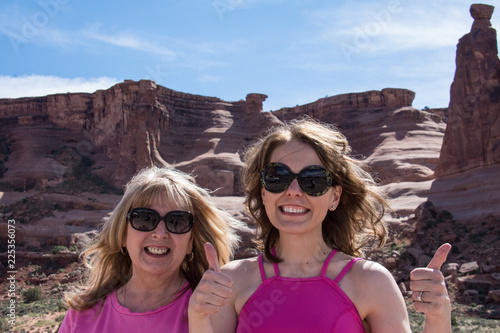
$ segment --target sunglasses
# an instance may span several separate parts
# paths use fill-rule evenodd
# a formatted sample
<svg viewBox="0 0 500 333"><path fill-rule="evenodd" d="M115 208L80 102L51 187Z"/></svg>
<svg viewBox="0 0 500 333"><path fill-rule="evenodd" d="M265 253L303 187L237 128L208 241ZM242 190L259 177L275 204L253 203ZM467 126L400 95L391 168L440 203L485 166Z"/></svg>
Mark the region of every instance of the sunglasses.
<svg viewBox="0 0 500 333"><path fill-rule="evenodd" d="M170 233L177 234L183 234L189 232L193 226L193 216L190 212L184 211L173 211L169 212L163 217L155 210L148 208L133 208L127 216L132 228L139 231L147 232L155 230L160 221L164 221L166 228Z"/></svg>
<svg viewBox="0 0 500 333"><path fill-rule="evenodd" d="M274 193L280 193L286 190L295 179L297 179L299 186L303 192L311 196L320 196L326 193L332 185L333 181L331 173L325 167L314 165L305 167L297 174L293 173L287 165L280 163L269 163L261 172L261 183L267 191Z"/></svg>

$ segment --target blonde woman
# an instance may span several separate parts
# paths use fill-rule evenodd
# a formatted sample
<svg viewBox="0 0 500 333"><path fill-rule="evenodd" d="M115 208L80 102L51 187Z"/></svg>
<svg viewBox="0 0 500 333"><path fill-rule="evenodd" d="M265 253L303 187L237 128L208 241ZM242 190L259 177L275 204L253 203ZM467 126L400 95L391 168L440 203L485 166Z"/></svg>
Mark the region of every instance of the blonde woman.
<svg viewBox="0 0 500 333"><path fill-rule="evenodd" d="M361 259L362 249L370 243L381 247L386 240L387 230L382 220L387 203L370 175L362 169L362 163L350 156L350 148L345 137L334 127L308 119L301 119L272 130L247 151L244 175L246 187L246 206L260 228L259 240L264 253L256 258L233 261L219 269L216 252L209 245L207 253L210 266L192 296L189 307L190 331L195 332L330 332L411 332L404 300L390 272L377 263ZM412 285L418 309L427 315L425 332L451 332L451 307L443 277L439 269L451 247L445 244L438 251L429 268L412 271Z"/></svg>
<svg viewBox="0 0 500 333"><path fill-rule="evenodd" d="M90 271L84 286L68 295L66 300L70 308L58 332L135 332L188 332L187 308L190 297L208 266L203 247L207 241L214 245L221 265L229 261L238 239L235 233L238 223L231 215L217 208L210 199L209 193L197 185L192 177L175 169L152 167L141 171L131 179L120 202L113 211L96 240L82 255Z"/></svg>

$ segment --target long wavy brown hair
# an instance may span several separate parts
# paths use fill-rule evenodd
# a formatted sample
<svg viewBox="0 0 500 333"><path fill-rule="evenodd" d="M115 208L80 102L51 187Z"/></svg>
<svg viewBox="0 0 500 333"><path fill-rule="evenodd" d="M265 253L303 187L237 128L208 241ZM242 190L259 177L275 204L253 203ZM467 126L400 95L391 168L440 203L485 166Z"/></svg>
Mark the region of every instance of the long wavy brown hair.
<svg viewBox="0 0 500 333"><path fill-rule="evenodd" d="M362 249L369 243L375 242L376 248L384 245L387 235L387 228L382 219L388 205L382 192L370 174L362 168L363 162L351 156L351 150L346 138L337 128L332 125L320 122L310 118L301 118L272 129L246 150L245 157L245 168L243 174L243 182L246 186L245 206L259 226L259 233L257 237L257 243L271 261L277 262L281 260L270 252L272 247L276 246L279 240L279 231L273 226L266 213L261 194L260 172L270 161L270 157L275 148L293 140L298 140L311 146L316 152L323 164L333 174L333 183L342 186L341 198L337 209L328 212L322 224L322 231L325 242L331 247L352 256L358 256L362 254Z"/></svg>
<svg viewBox="0 0 500 333"><path fill-rule="evenodd" d="M194 256L192 260L185 259L179 269L188 282L188 288L194 290L208 266L204 250L205 241L213 244L218 254L220 265L227 263L230 259L239 239L235 233L241 224L229 214L216 206L211 199L208 191L198 186L192 176L172 168L149 167L141 171L133 177L127 185L123 197L104 224L102 230L91 245L82 252L83 260L89 272L84 285L66 295L66 303L75 310L84 310L93 307L96 303L105 298L116 289L124 285L131 278L131 261L129 255L121 253L122 244L126 236L127 220L127 214L133 207L148 207L160 198L165 198L166 204L189 208L194 218L194 224L192 229L193 251Z"/></svg>

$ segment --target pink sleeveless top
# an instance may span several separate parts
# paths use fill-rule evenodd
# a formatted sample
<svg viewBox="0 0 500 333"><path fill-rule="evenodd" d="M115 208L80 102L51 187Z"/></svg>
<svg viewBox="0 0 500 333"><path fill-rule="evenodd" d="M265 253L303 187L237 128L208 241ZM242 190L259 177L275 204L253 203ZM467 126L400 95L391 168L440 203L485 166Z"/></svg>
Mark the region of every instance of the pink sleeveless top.
<svg viewBox="0 0 500 333"><path fill-rule="evenodd" d="M310 332L365 333L361 319L353 303L341 289L338 284L345 275L359 258L353 258L333 281L325 275L329 264L338 250L333 250L325 261L320 276L308 278L290 278L279 276L278 264L274 263L274 276L266 280L262 255L258 257L259 268L263 282L249 299L242 309L238 319L237 333L260 332L258 333L293 332L305 333Z"/></svg>
<svg viewBox="0 0 500 333"><path fill-rule="evenodd" d="M137 333L141 332L154 333L172 332L179 333L188 333L188 318L187 309L192 292L189 288L174 301L155 310L144 312L133 312L119 303L117 297L116 291L109 295L105 300L98 303L88 310L80 311L69 309L57 333ZM184 291L188 286L188 282L182 288Z"/></svg>

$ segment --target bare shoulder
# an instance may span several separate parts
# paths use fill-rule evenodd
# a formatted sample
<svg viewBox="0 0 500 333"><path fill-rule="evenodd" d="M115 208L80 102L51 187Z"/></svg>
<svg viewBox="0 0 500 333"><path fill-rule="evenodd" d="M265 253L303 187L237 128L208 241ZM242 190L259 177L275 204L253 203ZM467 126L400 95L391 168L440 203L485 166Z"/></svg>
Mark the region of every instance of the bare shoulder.
<svg viewBox="0 0 500 333"><path fill-rule="evenodd" d="M376 309L384 308L388 308L401 305L402 296L392 275L385 267L378 263L367 260L360 260L352 267L341 287L357 307L360 314L361 318L365 318Z"/></svg>
<svg viewBox="0 0 500 333"><path fill-rule="evenodd" d="M391 290L391 291L397 288L396 283L392 275L385 267L378 263L367 260L359 260L350 270L345 280L346 287L349 287L350 293L354 296L362 295L365 300L369 293L376 297L380 294L383 294Z"/></svg>
<svg viewBox="0 0 500 333"><path fill-rule="evenodd" d="M225 273L231 277L233 281L233 291L239 292L242 289L257 289L258 285L260 285L262 279L261 278L257 257L253 257L255 258L250 258L232 261L228 263L221 268L221 272Z"/></svg>
<svg viewBox="0 0 500 333"><path fill-rule="evenodd" d="M250 258L231 261L223 266L221 269L222 272L236 279L244 278L256 273L258 274L259 270L257 257Z"/></svg>
<svg viewBox="0 0 500 333"><path fill-rule="evenodd" d="M367 281L378 282L391 282L393 279L391 273L382 265L376 262L368 260L360 260L353 266L352 271L355 278L363 282Z"/></svg>
<svg viewBox="0 0 500 333"><path fill-rule="evenodd" d="M230 276L233 280L233 291L234 307L237 314L239 314L241 310L251 296L258 288L262 281L257 257L232 261L222 267L220 271Z"/></svg>

